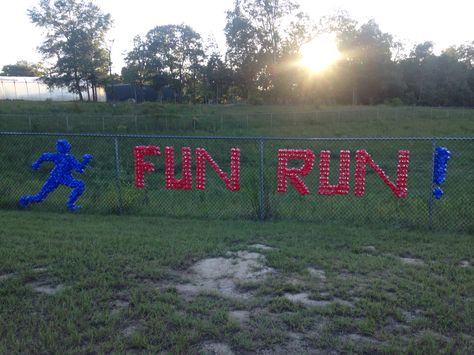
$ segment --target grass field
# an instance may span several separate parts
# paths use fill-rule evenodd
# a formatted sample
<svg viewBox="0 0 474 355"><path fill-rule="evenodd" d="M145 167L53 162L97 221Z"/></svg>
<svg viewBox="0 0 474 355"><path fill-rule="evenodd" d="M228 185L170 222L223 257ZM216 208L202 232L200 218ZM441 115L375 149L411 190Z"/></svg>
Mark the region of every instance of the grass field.
<svg viewBox="0 0 474 355"><path fill-rule="evenodd" d="M341 137L372 136L474 136L474 109L454 108L367 106L334 106L324 107L296 105L249 106L245 105L177 105L152 103L134 104L121 103L113 104L100 103L94 104L64 103L44 102L0 102L0 131L69 132L147 133L162 134L279 136Z"/></svg>
<svg viewBox="0 0 474 355"><path fill-rule="evenodd" d="M161 351L173 353L212 353L217 350L241 353L295 353L324 352L409 353L418 354L449 353L469 354L474 348L474 252L471 235L368 228L288 222L265 223L253 222L205 221L149 217L76 215L32 212L1 211L0 235L0 353L157 353ZM205 290L194 294L186 291L193 266L205 259L240 261L227 253L247 251L260 253L261 268L269 272L263 277L235 283L235 297Z"/></svg>
<svg viewBox="0 0 474 355"><path fill-rule="evenodd" d="M433 202L433 230L427 229L433 141L281 141L265 141L264 160L265 195L259 196L260 150L259 141L182 140L178 138L100 137L69 136L75 156L92 152L94 159L83 175L76 175L86 182L86 191L79 201L85 208L77 214L66 213L67 188L59 188L42 203L20 211L17 203L21 195L37 192L53 167L47 164L34 173L29 168L42 152L54 150L55 141L67 132L141 133L182 135L346 137L365 136L474 136L474 110L395 107L224 106L206 106L0 102L0 131L57 132L58 136L0 136L0 353L61 353L88 354L119 353L226 354L321 354L350 353L473 354L474 345L474 194L474 141L436 140L453 151L442 200ZM279 148L312 148L317 155L320 150L367 149L392 179L394 175L398 149L410 149L409 197L399 201L372 171L368 172L365 198L317 196L318 177L316 170L305 179L312 193L304 198L291 189L287 194L276 194L276 155ZM224 170L229 171L228 152L235 145L242 149L242 191L230 194L216 175L209 171L206 191L165 191L163 158L149 157L156 165L156 174L147 173L147 188L140 190L133 188L133 146L146 145L205 147ZM261 196L264 202L266 222L259 222ZM338 179L333 168L331 179Z"/></svg>

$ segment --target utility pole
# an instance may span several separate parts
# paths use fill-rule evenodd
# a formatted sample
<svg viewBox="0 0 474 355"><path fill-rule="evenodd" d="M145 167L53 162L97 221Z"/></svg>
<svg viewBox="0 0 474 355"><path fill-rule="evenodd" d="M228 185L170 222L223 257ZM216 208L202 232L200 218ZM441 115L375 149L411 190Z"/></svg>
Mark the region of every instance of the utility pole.
<svg viewBox="0 0 474 355"><path fill-rule="evenodd" d="M112 74L112 64L111 55L112 47L114 43L114 40L110 40L108 41L109 43L108 51L109 57L109 75L111 78Z"/></svg>

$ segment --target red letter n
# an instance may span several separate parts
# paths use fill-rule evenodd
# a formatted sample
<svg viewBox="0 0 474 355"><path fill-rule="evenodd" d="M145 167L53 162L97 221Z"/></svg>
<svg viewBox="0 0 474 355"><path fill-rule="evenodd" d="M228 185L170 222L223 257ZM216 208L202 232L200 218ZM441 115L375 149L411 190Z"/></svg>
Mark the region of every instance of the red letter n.
<svg viewBox="0 0 474 355"><path fill-rule="evenodd" d="M231 171L230 178L225 172L224 173L206 150L202 148L196 148L196 188L199 190L204 190L206 182L206 169L205 165L207 161L218 175L225 183L228 189L234 192L240 190L240 149L236 148L231 148L231 165L230 163Z"/></svg>
<svg viewBox="0 0 474 355"><path fill-rule="evenodd" d="M312 151L308 149L304 150L300 149L280 149L278 152L278 183L277 192L287 192L287 178L300 194L301 195L306 195L310 193L308 188L300 177L308 175L312 170L314 165L315 155ZM303 166L299 168L288 168L288 160L304 160Z"/></svg>
<svg viewBox="0 0 474 355"><path fill-rule="evenodd" d="M135 186L138 188L144 188L145 184L144 183L144 172L154 172L154 164L144 161L144 155L160 155L160 151L159 147L155 146L136 146L134 150L135 160Z"/></svg>
<svg viewBox="0 0 474 355"><path fill-rule="evenodd" d="M398 163L396 183L394 184L380 167L374 162L372 158L366 150L358 150L356 154L355 188L355 196L363 196L365 192L365 182L366 164L370 165L388 187L390 188L397 198L403 198L407 196L407 176L409 161L409 150L399 150L399 159Z"/></svg>

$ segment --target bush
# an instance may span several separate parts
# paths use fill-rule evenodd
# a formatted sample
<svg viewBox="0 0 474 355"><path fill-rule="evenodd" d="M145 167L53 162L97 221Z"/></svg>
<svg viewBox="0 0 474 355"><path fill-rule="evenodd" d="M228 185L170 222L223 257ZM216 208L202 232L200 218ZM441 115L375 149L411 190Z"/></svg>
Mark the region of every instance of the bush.
<svg viewBox="0 0 474 355"><path fill-rule="evenodd" d="M402 100L400 98L396 97L395 98L387 99L384 100L384 104L387 105L395 107L402 106L404 104Z"/></svg>

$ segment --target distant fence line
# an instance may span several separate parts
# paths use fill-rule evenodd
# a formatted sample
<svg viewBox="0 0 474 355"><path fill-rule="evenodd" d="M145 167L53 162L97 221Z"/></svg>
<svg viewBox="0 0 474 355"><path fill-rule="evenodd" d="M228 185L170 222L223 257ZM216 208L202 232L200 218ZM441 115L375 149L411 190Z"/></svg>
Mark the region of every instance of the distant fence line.
<svg viewBox="0 0 474 355"><path fill-rule="evenodd" d="M81 178L86 182L86 191L79 202L87 213L147 215L152 216L159 215L179 217L234 219L277 220L293 219L321 223L328 222L350 225L368 225L428 228L474 232L474 195L470 192L474 183L474 137L333 137L321 138L195 136L111 134L41 133L0 132L0 167L2 174L0 181L0 208L17 209L20 196L38 191L53 166L46 163L40 171L31 171L31 165L43 152L54 151L57 138L67 138L73 145L72 153L78 157L87 152L95 157ZM408 197L397 199L372 170L368 168L365 197L358 197L352 192L345 196L319 196L318 191L318 161L311 173L303 178L312 193L302 197L290 184L287 193L277 193L278 149L312 149L318 160L320 150L330 150L333 154L330 181L337 182L340 150L351 150L350 186L354 188L355 150L366 149L391 179L395 181L398 150L405 149L410 151L410 162L408 172ZM165 161L164 152L166 145L176 148L177 176L181 173L181 147L205 148L224 171L229 172L230 149L237 146L241 151L241 187L239 192L229 191L217 175L208 167L206 191L192 190L165 190ZM134 146L155 145L161 147L161 156L148 156L146 160L155 163L155 172L146 173L146 188L140 189L134 188ZM453 153L448 165L447 178L442 187L445 193L441 201L433 198L433 154L436 146L445 146ZM44 203L31 207L37 210L66 211L64 204L69 190L52 193Z"/></svg>
<svg viewBox="0 0 474 355"><path fill-rule="evenodd" d="M298 111L278 112L245 112L175 113L171 112L146 114L122 113L118 114L108 113L32 113L12 114L0 113L0 130L23 131L46 131L45 124L51 124L52 131L72 131L92 122L95 130L105 132L125 130L134 130L138 132L149 129L166 130L170 129L185 130L193 129L220 130L227 128L253 128L263 126L270 128L286 125L296 125L324 119L340 120L361 118L378 119L397 119L401 117L415 117L419 115L429 119L448 118L454 115L464 117L474 117L474 109L468 108L453 108L404 106L402 107L370 107L325 109L302 112ZM89 126L86 132L91 130Z"/></svg>

